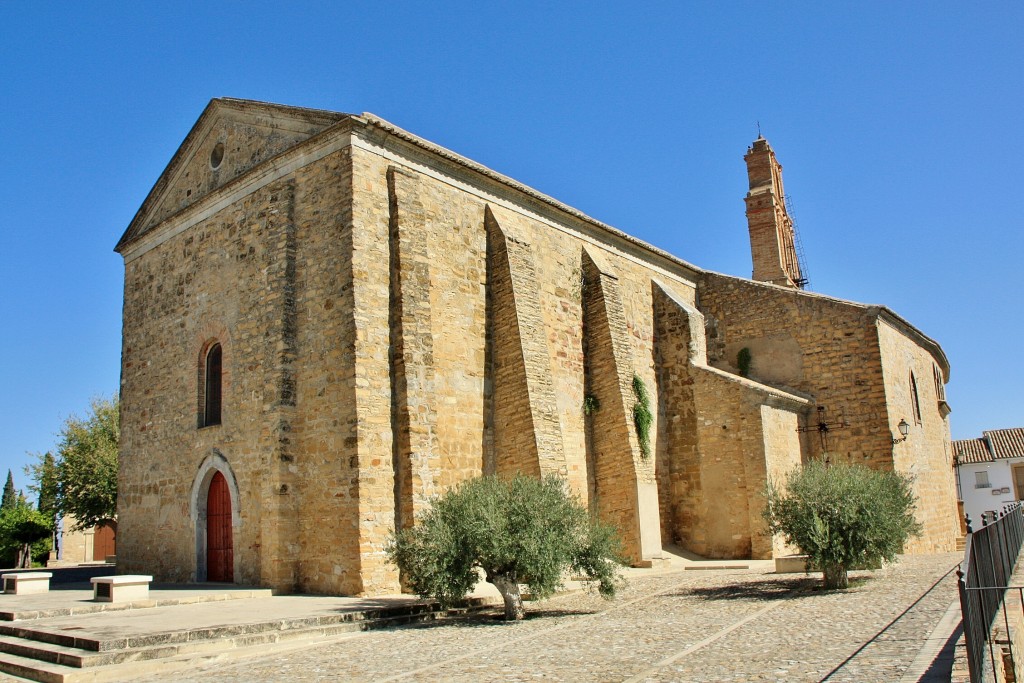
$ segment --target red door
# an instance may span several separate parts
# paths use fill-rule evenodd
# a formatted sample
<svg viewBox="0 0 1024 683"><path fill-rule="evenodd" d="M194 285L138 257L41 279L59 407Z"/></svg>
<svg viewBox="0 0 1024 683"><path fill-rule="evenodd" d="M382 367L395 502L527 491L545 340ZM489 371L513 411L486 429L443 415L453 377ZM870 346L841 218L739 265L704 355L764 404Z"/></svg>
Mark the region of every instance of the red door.
<svg viewBox="0 0 1024 683"><path fill-rule="evenodd" d="M93 551L93 561L105 561L106 557L115 555L115 544L116 522L108 521L96 526L94 530L93 542L94 546Z"/></svg>
<svg viewBox="0 0 1024 683"><path fill-rule="evenodd" d="M217 471L210 482L207 505L207 580L215 582L233 582L233 548L230 493L224 476Z"/></svg>

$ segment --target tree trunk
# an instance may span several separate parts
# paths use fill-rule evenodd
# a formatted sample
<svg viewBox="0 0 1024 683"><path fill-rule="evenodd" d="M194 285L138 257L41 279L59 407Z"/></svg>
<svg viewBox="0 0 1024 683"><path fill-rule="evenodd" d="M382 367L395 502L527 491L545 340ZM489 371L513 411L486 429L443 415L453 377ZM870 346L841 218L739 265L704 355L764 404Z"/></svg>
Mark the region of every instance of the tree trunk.
<svg viewBox="0 0 1024 683"><path fill-rule="evenodd" d="M17 563L17 568L31 568L31 544L23 544L18 552Z"/></svg>
<svg viewBox="0 0 1024 683"><path fill-rule="evenodd" d="M505 619L508 621L524 619L525 611L520 592L518 583L515 576L503 575L498 575L488 580L498 589L504 601L505 613Z"/></svg>
<svg viewBox="0 0 1024 683"><path fill-rule="evenodd" d="M824 587L827 589L843 589L848 588L848 573L846 567L842 565L829 565L824 568Z"/></svg>

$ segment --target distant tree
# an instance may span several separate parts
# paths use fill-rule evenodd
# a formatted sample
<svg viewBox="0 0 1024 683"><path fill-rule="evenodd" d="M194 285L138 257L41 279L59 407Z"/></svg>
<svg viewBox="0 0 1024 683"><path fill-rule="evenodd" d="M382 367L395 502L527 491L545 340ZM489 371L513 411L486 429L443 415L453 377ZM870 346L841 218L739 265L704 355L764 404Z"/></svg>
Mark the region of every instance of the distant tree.
<svg viewBox="0 0 1024 683"><path fill-rule="evenodd" d="M59 515L58 507L59 485L59 473L55 459L52 453L48 452L44 454L33 453L32 455L37 461L26 466L25 471L31 482L27 488L37 495L37 510L50 520L55 530ZM51 533L51 542L48 550L54 549L54 539Z"/></svg>
<svg viewBox="0 0 1024 683"><path fill-rule="evenodd" d="M56 461L51 451L44 454L34 453L30 455L37 461L25 466L25 473L30 479L29 490L37 495L37 509L45 514L56 515L58 507L59 483L59 473Z"/></svg>
<svg viewBox="0 0 1024 683"><path fill-rule="evenodd" d="M506 620L519 620L525 616L519 584L526 584L533 596L549 597L562 583L566 570L597 582L600 593L608 598L615 594L619 563L619 541L613 529L592 519L577 499L568 493L564 481L554 476L542 480L521 475L508 479L491 476L469 480L435 500L415 525L396 534L386 550L391 560L399 567L410 587L421 596L434 598L446 605L465 598L479 579L478 569L504 598Z"/></svg>
<svg viewBox="0 0 1024 683"><path fill-rule="evenodd" d="M882 561L893 561L910 537L919 535L921 527L914 517L915 500L909 476L894 472L873 470L863 466L835 464L831 466L816 461L790 472L781 490L771 481L767 489L767 505L763 513L772 533L781 533L787 541L808 556L810 566L823 572L824 586L828 588L847 588L848 570L853 567L875 565Z"/></svg>
<svg viewBox="0 0 1024 683"><path fill-rule="evenodd" d="M72 515L76 519L75 529L91 528L102 522L116 518L117 477L119 433L119 407L117 396L111 399L96 399L92 401L90 414L84 419L69 417L62 428L57 449L56 473L57 481L57 508L59 513Z"/></svg>
<svg viewBox="0 0 1024 683"><path fill-rule="evenodd" d="M23 497L19 497L13 505L0 511L0 555L7 564L13 559L15 568L30 568L35 550L32 545L50 538L52 531L52 521L29 504Z"/></svg>
<svg viewBox="0 0 1024 683"><path fill-rule="evenodd" d="M4 486L2 497L2 501L0 501L0 510L5 510L11 508L15 505L17 498L12 473L10 469L8 469L6 482Z"/></svg>

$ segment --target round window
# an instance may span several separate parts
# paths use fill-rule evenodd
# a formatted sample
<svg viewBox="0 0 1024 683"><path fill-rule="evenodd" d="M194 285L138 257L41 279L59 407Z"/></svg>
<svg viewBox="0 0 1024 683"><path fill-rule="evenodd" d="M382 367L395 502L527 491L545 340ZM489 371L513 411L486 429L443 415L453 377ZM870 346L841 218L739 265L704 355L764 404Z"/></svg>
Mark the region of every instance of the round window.
<svg viewBox="0 0 1024 683"><path fill-rule="evenodd" d="M223 143L217 143L211 152L210 159L210 164L212 169L218 169L222 162L224 155L224 147Z"/></svg>

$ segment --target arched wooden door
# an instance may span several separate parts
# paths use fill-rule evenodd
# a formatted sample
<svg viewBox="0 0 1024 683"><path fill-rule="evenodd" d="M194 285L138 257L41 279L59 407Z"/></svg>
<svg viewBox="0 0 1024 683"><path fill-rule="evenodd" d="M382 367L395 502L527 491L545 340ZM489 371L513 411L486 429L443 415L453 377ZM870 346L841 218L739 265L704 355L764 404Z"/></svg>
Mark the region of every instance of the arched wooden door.
<svg viewBox="0 0 1024 683"><path fill-rule="evenodd" d="M207 500L207 580L215 582L233 582L233 547L230 492L223 474L216 472L210 482Z"/></svg>

